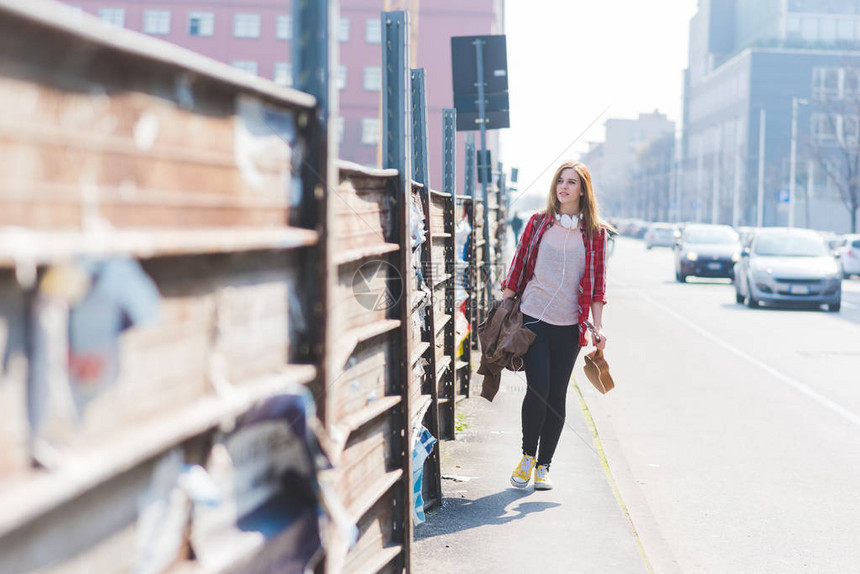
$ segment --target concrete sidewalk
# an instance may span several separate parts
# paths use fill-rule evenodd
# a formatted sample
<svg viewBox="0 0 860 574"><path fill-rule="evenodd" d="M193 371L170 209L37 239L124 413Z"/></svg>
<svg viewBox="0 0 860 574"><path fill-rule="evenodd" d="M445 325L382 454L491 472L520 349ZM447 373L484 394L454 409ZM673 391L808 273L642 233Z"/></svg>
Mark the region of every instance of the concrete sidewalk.
<svg viewBox="0 0 860 574"><path fill-rule="evenodd" d="M601 446L594 433L591 418L577 389L573 384L568 393L566 424L552 465L551 476L556 488L547 492L513 488L508 480L521 455L520 407L526 389L524 374L504 371L500 391L492 403L480 397L480 376L476 376L471 397L458 404L458 440L441 443L443 506L428 512L426 522L416 527L412 558L412 571L419 574L447 572L462 573L500 573L517 572L613 574L646 574L653 571L646 559L611 476L607 472Z"/></svg>

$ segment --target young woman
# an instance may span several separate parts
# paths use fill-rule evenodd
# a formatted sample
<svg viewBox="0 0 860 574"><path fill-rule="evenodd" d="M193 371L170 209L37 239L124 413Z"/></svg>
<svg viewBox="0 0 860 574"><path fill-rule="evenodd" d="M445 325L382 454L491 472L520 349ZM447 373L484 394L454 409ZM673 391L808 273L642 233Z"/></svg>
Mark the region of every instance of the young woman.
<svg viewBox="0 0 860 574"><path fill-rule="evenodd" d="M587 344L585 323L591 314L599 339L594 341L595 346L604 349L607 339L602 330L603 307L605 303L607 224L601 220L588 169L579 162L567 162L558 167L551 185L545 212L533 215L527 224L517 248L506 279L502 282L503 298L520 297L524 325L535 333L535 340L524 357L527 389L522 408L523 457L511 475L511 483L520 489L528 486L534 469L534 489L550 490L549 469L564 423L566 394L575 360L581 347Z"/></svg>

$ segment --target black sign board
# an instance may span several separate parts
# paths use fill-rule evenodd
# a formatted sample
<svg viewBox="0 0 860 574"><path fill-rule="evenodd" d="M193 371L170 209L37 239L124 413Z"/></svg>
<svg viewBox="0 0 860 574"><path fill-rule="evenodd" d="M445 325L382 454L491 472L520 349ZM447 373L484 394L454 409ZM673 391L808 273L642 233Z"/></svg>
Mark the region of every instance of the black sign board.
<svg viewBox="0 0 860 574"><path fill-rule="evenodd" d="M483 71L486 129L497 129L509 127L509 109L506 40L506 35L490 35L488 36L451 37L454 103L457 113L457 131L475 131L480 130L478 100L478 73L475 40L482 40Z"/></svg>

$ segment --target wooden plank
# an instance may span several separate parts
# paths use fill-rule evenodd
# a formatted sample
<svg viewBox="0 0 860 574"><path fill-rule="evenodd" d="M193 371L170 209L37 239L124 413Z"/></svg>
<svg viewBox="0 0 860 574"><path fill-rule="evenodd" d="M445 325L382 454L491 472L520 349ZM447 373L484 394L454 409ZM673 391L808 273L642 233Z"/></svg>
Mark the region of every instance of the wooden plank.
<svg viewBox="0 0 860 574"><path fill-rule="evenodd" d="M451 359L449 356L445 356L440 362L437 362L437 379L440 379L444 372L448 370L451 364Z"/></svg>
<svg viewBox="0 0 860 574"><path fill-rule="evenodd" d="M397 545L392 544L395 533L393 527L393 523L400 501L395 506L394 487L396 482L389 484L390 480L377 484L375 492L382 492L383 496L359 516L362 517L358 520L359 538L355 545L350 551L343 572L371 571L365 565L379 563L381 556L385 556L385 549Z"/></svg>
<svg viewBox="0 0 860 574"><path fill-rule="evenodd" d="M335 370L333 375L336 377L340 375L345 367L347 359L351 356L356 346L363 342L367 341L395 330L400 327L400 321L391 319L387 320L376 321L362 327L349 330L338 338L335 343L335 348L331 352L333 356L332 365Z"/></svg>
<svg viewBox="0 0 860 574"><path fill-rule="evenodd" d="M338 431L347 436L385 413L393 407L401 403L402 399L400 396L386 396L372 402L359 411L353 413L337 422Z"/></svg>
<svg viewBox="0 0 860 574"><path fill-rule="evenodd" d="M93 258L123 256L143 259L182 255L199 255L261 250L286 250L316 245L319 239L317 232L300 228L254 229L241 228L227 229L161 230L105 230L100 232L46 231L6 227L0 229L0 267L13 267L19 263L42 265L63 262L77 256L88 256Z"/></svg>
<svg viewBox="0 0 860 574"><path fill-rule="evenodd" d="M410 358L410 364L413 365L421 358L425 355L426 351L430 348L431 344L425 341L421 341L423 342L418 343L415 350Z"/></svg>
<svg viewBox="0 0 860 574"><path fill-rule="evenodd" d="M433 286L435 290L438 286L452 278L452 275L448 273L445 273L433 278Z"/></svg>
<svg viewBox="0 0 860 574"><path fill-rule="evenodd" d="M334 420L343 421L385 395L389 377L387 365L391 362L391 349L387 341L375 341L364 345L360 345L347 364L347 368L330 389Z"/></svg>
<svg viewBox="0 0 860 574"><path fill-rule="evenodd" d="M438 318L436 322L436 332L438 337L440 332L447 324L451 319L450 315L445 314Z"/></svg>
<svg viewBox="0 0 860 574"><path fill-rule="evenodd" d="M400 250L399 244L382 243L377 245L370 245L335 254L335 265L343 265L355 262L361 259L372 257L378 257Z"/></svg>
<svg viewBox="0 0 860 574"><path fill-rule="evenodd" d="M389 317L388 308L399 300L403 293L394 293L390 290L395 271L394 267L382 261L362 262L358 261L338 267L337 279L329 312L336 318L340 331L365 327L376 322L385 320Z"/></svg>
<svg viewBox="0 0 860 574"><path fill-rule="evenodd" d="M124 428L107 437L96 447L82 447L75 452L75 457L54 471L38 473L23 481L6 482L0 489L0 506L5 510L0 515L0 538L17 527L74 498L105 481L186 440L216 426L222 421L246 411L254 403L272 395L292 388L287 375L279 375L250 384L224 397L209 396L190 405L181 405L172 412L138 427ZM316 368L304 365L301 369L306 379Z"/></svg>
<svg viewBox="0 0 860 574"><path fill-rule="evenodd" d="M360 564L350 563L350 571L354 574L376 574L380 572L394 560L398 556L403 552L402 546L398 545L384 547L381 551L374 552L373 557Z"/></svg>
<svg viewBox="0 0 860 574"><path fill-rule="evenodd" d="M351 436L339 459L336 487L342 504L348 509L360 504L367 497L370 487L384 478L393 469L394 463L392 457L390 440L392 425L392 417L376 420ZM353 521L360 519L362 515L354 516Z"/></svg>
<svg viewBox="0 0 860 574"><path fill-rule="evenodd" d="M352 519L357 522L396 484L403 474L403 469L395 469L379 478L376 482L367 486L362 496L356 500L354 504L349 507L348 512Z"/></svg>
<svg viewBox="0 0 860 574"><path fill-rule="evenodd" d="M290 165L291 144L274 131L257 131L258 113L267 107L260 101L221 101L220 113L196 114L156 95L126 91L105 93L105 85L113 80L94 68L79 70L94 91L71 92L63 86L43 85L22 79L0 76L0 119L0 150L6 159L0 172L5 184L0 197L0 225L25 225L30 227L72 229L107 221L112 227L265 226L286 225L290 218L289 188L293 180ZM227 149L206 150L200 141L227 144ZM158 91L158 82L170 82L170 75L163 75L148 89ZM290 117L290 112L270 111ZM25 95L34 103L29 107Z"/></svg>

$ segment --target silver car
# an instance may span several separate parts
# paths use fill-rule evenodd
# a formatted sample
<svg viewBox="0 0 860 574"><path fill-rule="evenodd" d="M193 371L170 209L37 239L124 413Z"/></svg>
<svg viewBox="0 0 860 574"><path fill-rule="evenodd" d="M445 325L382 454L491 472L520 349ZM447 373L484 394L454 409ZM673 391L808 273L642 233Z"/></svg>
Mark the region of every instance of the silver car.
<svg viewBox="0 0 860 574"><path fill-rule="evenodd" d="M767 228L757 230L748 247L744 248L740 261L735 266L734 282L737 303L745 303L752 308L758 307L761 302L772 303L819 305L826 304L830 311L839 311L841 306L841 269L824 241L815 231L803 229Z"/></svg>
<svg viewBox="0 0 860 574"><path fill-rule="evenodd" d="M841 244L839 248L839 252L841 259L841 264L844 278L848 279L853 275L860 276L860 234L849 234L841 237Z"/></svg>

